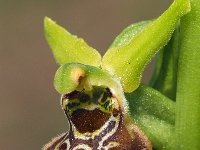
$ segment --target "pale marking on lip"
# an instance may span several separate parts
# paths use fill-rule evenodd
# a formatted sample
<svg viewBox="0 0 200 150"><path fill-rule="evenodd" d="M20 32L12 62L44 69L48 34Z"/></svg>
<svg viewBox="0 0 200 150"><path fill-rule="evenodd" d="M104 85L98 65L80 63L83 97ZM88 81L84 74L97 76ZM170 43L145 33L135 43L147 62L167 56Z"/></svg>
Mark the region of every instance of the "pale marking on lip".
<svg viewBox="0 0 200 150"><path fill-rule="evenodd" d="M120 144L116 142L109 142L109 144L105 146L103 146L103 143L116 132L119 126L119 122L120 116L119 114L116 118L112 116L110 118L100 129L95 131L96 132L90 133L88 132L83 134L78 132L71 121L70 121L72 124L72 131L74 134L75 139L79 139L84 140L94 139L95 137L96 136L100 134L104 129L108 127L110 122L112 121L116 122L115 127L108 133L103 137L102 138L100 142L99 140L99 145L97 149L104 148L105 150L109 150L109 148L118 147ZM91 150L93 149L86 144L80 144L78 145L77 146L73 148L73 150L77 150L83 148L81 149L87 150ZM67 144L67 150L71 149L70 148L70 143L69 139L67 139L63 142Z"/></svg>
<svg viewBox="0 0 200 150"><path fill-rule="evenodd" d="M93 149L86 144L80 144L78 145L72 149L74 150L78 150L82 149L87 150L91 150Z"/></svg>
<svg viewBox="0 0 200 150"><path fill-rule="evenodd" d="M114 128L108 133L103 137L99 143L98 149L102 148L107 148L104 150L108 150L109 149L109 145L104 147L103 147L103 143L116 132L119 126L120 116L119 114L115 119L115 121L116 123ZM120 145L115 144L115 147Z"/></svg>
<svg viewBox="0 0 200 150"><path fill-rule="evenodd" d="M74 136L76 139L87 140L96 138L94 137L98 135L102 132L102 131L108 127L110 122L112 121L119 122L120 116L117 116L116 118L112 116L111 116L107 122L106 120L106 123L99 129L91 133L89 132L83 133L83 134L78 132L78 131L71 121L70 121L72 125L72 131L73 129ZM117 127L118 125L120 123L117 123Z"/></svg>

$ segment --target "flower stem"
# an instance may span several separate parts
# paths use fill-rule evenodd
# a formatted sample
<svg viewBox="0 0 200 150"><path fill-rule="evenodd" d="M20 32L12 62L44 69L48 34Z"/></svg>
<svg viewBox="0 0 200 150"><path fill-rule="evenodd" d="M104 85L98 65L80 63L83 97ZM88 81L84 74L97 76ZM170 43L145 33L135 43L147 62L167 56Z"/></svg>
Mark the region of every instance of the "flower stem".
<svg viewBox="0 0 200 150"><path fill-rule="evenodd" d="M182 18L181 23L181 31L180 36L181 44L179 57L178 72L177 87L177 91L176 122L175 128L176 130L176 144L174 148L176 150L195 150L200 149L200 91L200 43L199 45L200 39L200 25L199 27L200 21L200 0L191 0L191 12Z"/></svg>

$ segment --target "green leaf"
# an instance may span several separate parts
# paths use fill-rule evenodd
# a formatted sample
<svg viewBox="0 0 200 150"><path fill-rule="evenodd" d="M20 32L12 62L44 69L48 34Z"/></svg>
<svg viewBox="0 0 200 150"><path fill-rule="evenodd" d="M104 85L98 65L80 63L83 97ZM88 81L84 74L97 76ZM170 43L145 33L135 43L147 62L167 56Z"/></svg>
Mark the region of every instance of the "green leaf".
<svg viewBox="0 0 200 150"><path fill-rule="evenodd" d="M119 78L122 84L123 88L125 92L131 92L137 88L140 84L141 76L145 66L151 59L155 55L157 51L165 45L169 40L173 32L180 17L187 13L190 9L190 5L189 0L175 0L171 6L156 20L152 24L148 26L133 39L127 44L119 47L110 48L103 57L102 64L102 68L109 71L112 74Z"/></svg>
<svg viewBox="0 0 200 150"><path fill-rule="evenodd" d="M173 125L175 124L175 102L165 96L158 91L150 87L144 85L140 85L138 89L131 93L126 93L125 95L127 99L129 102L130 109L133 114L143 114L144 112L148 114L148 115L152 115L159 119L167 122Z"/></svg>
<svg viewBox="0 0 200 150"><path fill-rule="evenodd" d="M58 25L53 21L49 18L45 17L44 22L44 26L45 36L48 43L51 48L52 52L57 63L60 65L67 63L71 63L73 62L80 63L93 66L100 66L101 60L101 56L96 50L91 47L82 39L70 34L69 32L62 27Z"/></svg>
<svg viewBox="0 0 200 150"><path fill-rule="evenodd" d="M173 137L174 133L175 115L175 102L166 97L156 90L147 86L143 85L140 85L138 89L131 93L126 93L126 99L128 100L130 109L131 115L135 122L143 131L148 137L152 143L155 148L159 150L164 149L169 149L174 141Z"/></svg>
<svg viewBox="0 0 200 150"><path fill-rule="evenodd" d="M145 114L140 114L134 118L135 122L140 129L144 132L152 143L153 147L157 150L170 150L172 146L174 143L174 126L164 121L158 119L151 115Z"/></svg>

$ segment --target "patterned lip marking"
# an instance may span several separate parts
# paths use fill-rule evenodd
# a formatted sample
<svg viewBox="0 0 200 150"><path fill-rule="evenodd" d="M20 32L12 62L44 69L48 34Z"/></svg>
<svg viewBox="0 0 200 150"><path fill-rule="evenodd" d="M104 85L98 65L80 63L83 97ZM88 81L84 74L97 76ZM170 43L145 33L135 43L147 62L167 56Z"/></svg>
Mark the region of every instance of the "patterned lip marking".
<svg viewBox="0 0 200 150"><path fill-rule="evenodd" d="M93 87L92 91L81 90L83 91L74 91L68 94L62 95L61 100L61 104L64 111L67 117L69 124L69 131L66 135L56 139L52 143L48 145L48 148L42 150L151 150L151 146L148 140L144 134L130 121L132 120L127 121L127 115L120 104L120 99L114 96L108 88L102 87Z"/></svg>
<svg viewBox="0 0 200 150"><path fill-rule="evenodd" d="M94 88L91 92L90 94L86 92L89 92L84 90L80 91L76 91L76 90L70 93L62 95L62 101L67 99L68 100L79 99L80 101L80 102L84 103L90 100L95 103L96 102L97 102L100 97L103 96L101 99L101 102L105 102L107 99L108 98L114 97L113 96L110 90L108 89L110 88L104 88L94 87Z"/></svg>
<svg viewBox="0 0 200 150"><path fill-rule="evenodd" d="M69 99L74 99L78 97L80 93L80 92L75 90L75 91L72 92L68 94L66 94L62 96L62 100Z"/></svg>
<svg viewBox="0 0 200 150"><path fill-rule="evenodd" d="M68 94L62 95L61 102L62 108L63 106L64 111L70 115L68 116L72 116L73 112L83 109L92 111L96 109L100 109L102 111L106 113L112 114L112 112L116 104L115 100L116 100L113 96L112 98L112 94L108 88L98 87L92 87L94 88L90 91L83 90L81 91L74 91Z"/></svg>
<svg viewBox="0 0 200 150"><path fill-rule="evenodd" d="M64 145L67 145L67 149L65 150L76 150L74 149L81 150L90 150L88 149L95 150L108 149L108 147L115 147L119 145L120 144L116 142L112 142L105 146L103 146L103 144L105 140L108 136L112 136L114 134L118 127L118 119L113 117L111 117L103 126L100 133L96 135L92 140L92 138L86 139L79 139L79 137L75 138L73 134L74 134L73 130L71 130L73 128L70 128L70 132L69 133L65 138L60 144L59 149L63 143L67 143ZM61 150L60 148L59 150Z"/></svg>
<svg viewBox="0 0 200 150"><path fill-rule="evenodd" d="M113 96L110 90L108 89L110 88L106 88L106 92L104 94L102 100L101 98L101 102L105 102L108 97L112 98L111 97Z"/></svg>

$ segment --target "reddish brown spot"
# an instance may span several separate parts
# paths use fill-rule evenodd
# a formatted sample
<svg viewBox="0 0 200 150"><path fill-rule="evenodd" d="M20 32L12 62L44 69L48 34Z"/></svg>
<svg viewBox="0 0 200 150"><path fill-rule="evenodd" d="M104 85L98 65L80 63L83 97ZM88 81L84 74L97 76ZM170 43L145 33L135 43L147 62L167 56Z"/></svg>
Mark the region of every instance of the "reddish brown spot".
<svg viewBox="0 0 200 150"><path fill-rule="evenodd" d="M115 107L113 110L113 116L116 117L119 113L119 109L118 111Z"/></svg>
<svg viewBox="0 0 200 150"><path fill-rule="evenodd" d="M67 144L66 143L62 143L59 147L59 150L66 150L67 148Z"/></svg>
<svg viewBox="0 0 200 150"><path fill-rule="evenodd" d="M93 132L103 126L108 119L109 119L110 115L110 114L102 112L102 111L98 109L92 110L79 109L79 110L74 111L71 118L72 121L75 126L80 133L91 132Z"/></svg>

